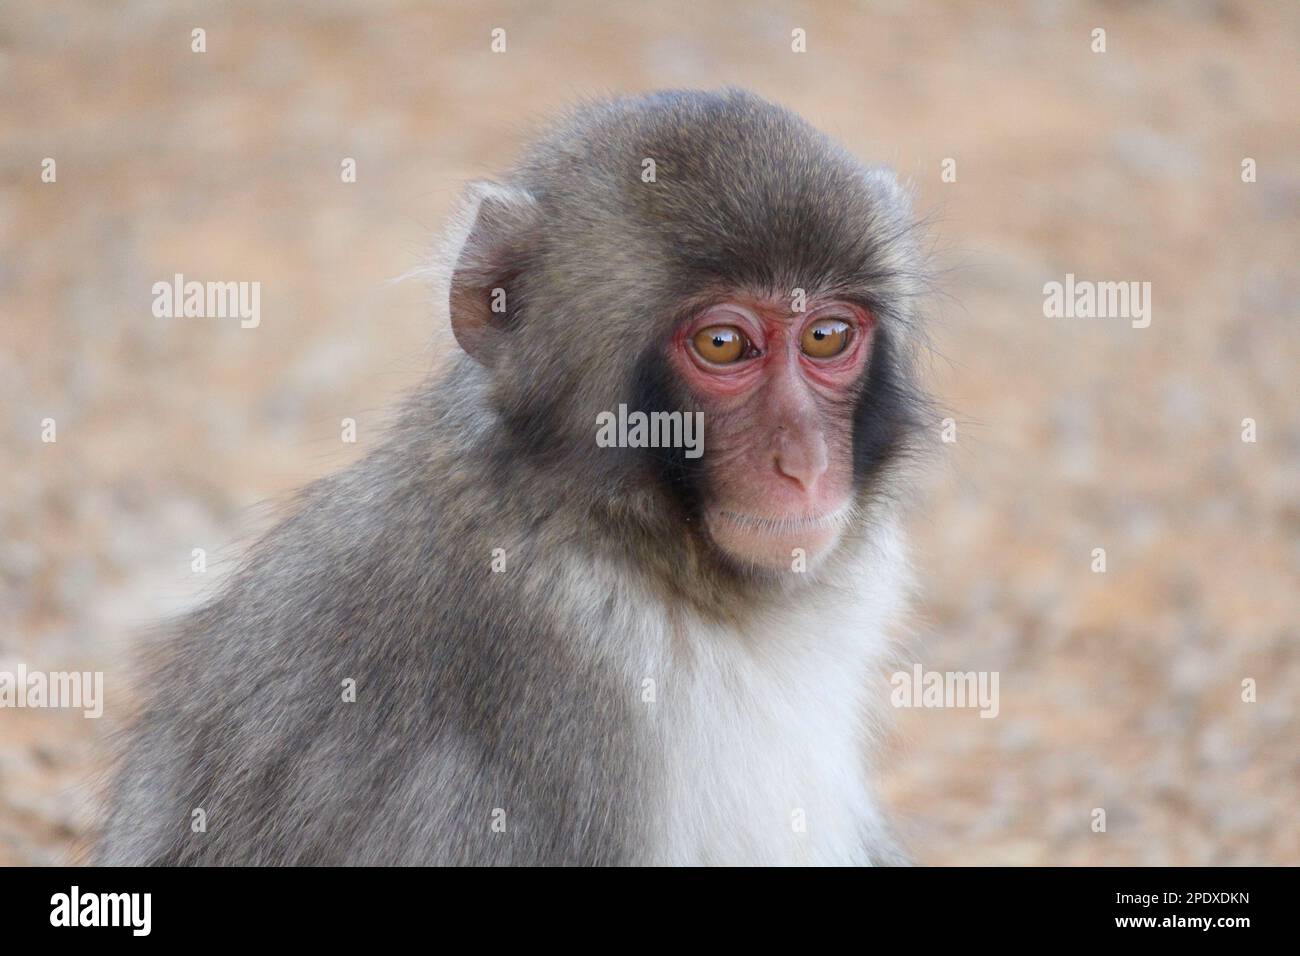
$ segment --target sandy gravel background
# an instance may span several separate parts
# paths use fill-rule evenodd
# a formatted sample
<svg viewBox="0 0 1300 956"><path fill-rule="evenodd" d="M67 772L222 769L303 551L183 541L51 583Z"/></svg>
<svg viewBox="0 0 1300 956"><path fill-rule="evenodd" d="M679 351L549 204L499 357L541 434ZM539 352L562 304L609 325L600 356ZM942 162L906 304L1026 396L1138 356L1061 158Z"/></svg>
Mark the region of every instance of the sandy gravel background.
<svg viewBox="0 0 1300 956"><path fill-rule="evenodd" d="M1001 712L990 721L969 710L900 710L898 741L888 754L886 792L925 864L1300 864L1300 450L1297 227L1300 210L1300 6L1290 2L1076 3L478 3L303 3L5 3L0 10L0 668L104 670L108 713L98 722L60 711L0 709L0 865L74 860L90 838L104 739L127 708L129 651L150 623L195 601L290 490L363 454L390 402L448 347L419 285L389 281L417 264L462 184L501 167L541 116L580 95L666 86L745 85L790 105L867 157L891 163L914 184L944 278L933 302L931 384L957 424L955 444L939 443L913 518L920 586L913 657L931 670L999 672ZM262 326L152 317L150 285L174 275L262 282ZM1042 286L1065 277L1152 282L1152 321L1044 318ZM358 444L339 442L340 418L358 420ZM206 576L189 571L193 547L212 557ZM507 29L507 53L489 52L491 28ZM340 182L342 158L357 159L357 183ZM207 30L207 53L190 52L192 28ZM790 52L793 28L807 30L807 53ZM45 417L57 420L57 443L40 442ZM1091 52L1093 28L1106 29L1107 52ZM56 159L57 182L41 182L43 158ZM1241 441L1243 418L1256 420L1257 442ZM1091 570L1096 547L1107 549L1107 573ZM1092 832L1093 808L1107 810L1106 832ZM957 182L940 179L944 159L956 159ZM1245 157L1256 160L1257 181L1241 181ZM1242 702L1245 678L1257 681L1257 701Z"/></svg>

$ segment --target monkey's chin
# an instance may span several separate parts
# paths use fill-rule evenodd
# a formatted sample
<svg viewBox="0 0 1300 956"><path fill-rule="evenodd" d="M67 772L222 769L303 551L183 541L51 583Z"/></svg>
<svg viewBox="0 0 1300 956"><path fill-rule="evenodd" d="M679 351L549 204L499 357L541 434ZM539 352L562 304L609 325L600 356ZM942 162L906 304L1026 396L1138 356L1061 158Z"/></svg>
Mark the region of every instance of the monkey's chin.
<svg viewBox="0 0 1300 956"><path fill-rule="evenodd" d="M845 508L817 515L773 518L750 515L719 508L711 511L708 516L708 527L711 538L721 550L741 565L775 571L803 571L833 549L840 539L844 523Z"/></svg>

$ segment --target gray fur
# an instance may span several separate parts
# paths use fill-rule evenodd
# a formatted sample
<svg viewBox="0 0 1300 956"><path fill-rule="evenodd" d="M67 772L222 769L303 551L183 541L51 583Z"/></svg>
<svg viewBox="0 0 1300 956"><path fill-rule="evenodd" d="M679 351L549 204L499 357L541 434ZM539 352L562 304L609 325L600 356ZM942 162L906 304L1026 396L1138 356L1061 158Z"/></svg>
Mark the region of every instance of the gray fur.
<svg viewBox="0 0 1300 956"><path fill-rule="evenodd" d="M905 356L913 335L917 267L905 198L890 178L865 168L792 114L747 94L675 92L581 108L536 146L506 180L510 192L480 201L513 203L494 229L481 209L455 252L452 323L496 282L509 290L509 315L482 319L489 362L464 356L409 400L384 444L360 463L305 490L290 516L255 547L222 594L175 625L148 677L149 695L124 754L97 860L111 864L624 864L657 860L650 823L664 741L645 729L630 656L654 653L655 630L631 639L628 621L687 614L744 632L763 615L802 596L817 580L792 584L733 568L712 551L684 504L654 478L656 465L633 453L594 447L595 414L632 399L652 348L689 304L727 287L832 290L870 301L895 339L897 433L884 436L872 480L863 483L860 542L868 536L873 508L890 497L915 408ZM865 822L859 862L895 862L897 853L876 822ZM609 351L593 358L581 335L593 320L608 330ZM659 183L640 182L641 158L656 158ZM508 572L491 572L493 548L506 549ZM357 703L340 700L345 678L357 681ZM190 831L195 808L206 811L207 833ZM505 833L491 830L496 808L506 811ZM663 400L686 405L668 382Z"/></svg>

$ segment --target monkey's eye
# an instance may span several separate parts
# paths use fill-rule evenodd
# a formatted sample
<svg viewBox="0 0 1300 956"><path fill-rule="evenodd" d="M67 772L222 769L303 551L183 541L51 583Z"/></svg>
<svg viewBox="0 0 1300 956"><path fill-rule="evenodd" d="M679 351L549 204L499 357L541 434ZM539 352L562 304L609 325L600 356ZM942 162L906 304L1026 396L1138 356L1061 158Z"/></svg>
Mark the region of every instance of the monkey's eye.
<svg viewBox="0 0 1300 956"><path fill-rule="evenodd" d="M741 359L745 354L749 344L747 339L739 329L733 326L711 326L697 332L693 339L694 347L700 356L710 363L722 365L731 364Z"/></svg>
<svg viewBox="0 0 1300 956"><path fill-rule="evenodd" d="M839 319L826 319L813 322L803 332L800 345L802 352L813 358L831 358L843 352L848 345L851 335L851 325Z"/></svg>

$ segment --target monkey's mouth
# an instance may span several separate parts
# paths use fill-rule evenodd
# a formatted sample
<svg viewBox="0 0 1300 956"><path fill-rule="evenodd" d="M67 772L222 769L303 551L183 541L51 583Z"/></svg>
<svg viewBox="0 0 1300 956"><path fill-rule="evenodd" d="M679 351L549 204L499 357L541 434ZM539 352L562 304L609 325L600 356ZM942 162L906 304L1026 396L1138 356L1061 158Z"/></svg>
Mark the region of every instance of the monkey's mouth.
<svg viewBox="0 0 1300 956"><path fill-rule="evenodd" d="M851 517L852 509L847 504L831 511L773 516L755 515L719 508L712 512L709 522L709 531L715 544L732 557L748 566L778 570L791 570L794 561L815 559L828 552L839 540Z"/></svg>
<svg viewBox="0 0 1300 956"><path fill-rule="evenodd" d="M841 530L849 523L850 507L846 505L830 511L808 515L795 515L771 517L744 514L723 509L719 511L719 516L739 528L749 532L780 536L796 533Z"/></svg>

